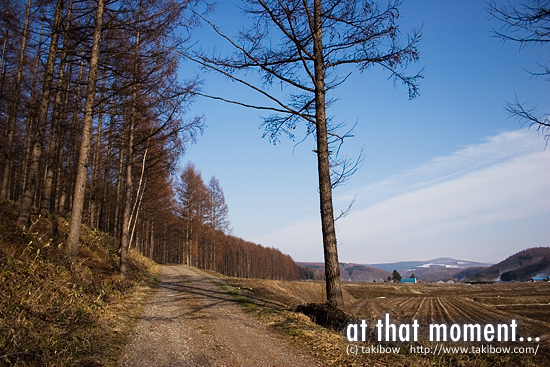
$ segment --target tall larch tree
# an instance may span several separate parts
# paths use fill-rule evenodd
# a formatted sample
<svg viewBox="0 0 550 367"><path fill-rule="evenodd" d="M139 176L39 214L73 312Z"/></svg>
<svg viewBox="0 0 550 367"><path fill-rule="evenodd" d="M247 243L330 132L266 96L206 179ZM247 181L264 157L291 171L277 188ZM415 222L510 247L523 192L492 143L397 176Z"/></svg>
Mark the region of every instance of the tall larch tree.
<svg viewBox="0 0 550 367"><path fill-rule="evenodd" d="M338 76L337 69L347 66L355 66L364 71L375 65L382 67L396 80L407 85L411 99L418 95L418 82L422 75L405 76L402 69L419 58L417 47L421 35L417 32L401 43L398 22L400 1L390 1L386 8L371 0L244 0L244 13L252 18L252 28L243 31L234 39L223 33L213 24L203 18L227 43L232 51L225 56L218 51L211 55L199 50L193 53L183 52L184 56L197 62L207 69L216 71L254 90L266 99L266 105L255 105L229 96L207 95L214 98L273 113L264 118L265 133L275 143L281 134L287 134L293 139L295 129L299 123L304 123L306 134L314 134L320 197L320 209L325 265L327 301L335 307L343 308L332 197L333 186L351 175L357 167L348 160L338 156L339 146L349 134L340 131L327 113L327 109L334 101L334 89L343 84L347 77ZM268 88L273 85L283 90L285 97L279 97L281 91L274 93ZM259 75L263 78L259 81L250 77ZM254 69L258 74L248 72Z"/></svg>
<svg viewBox="0 0 550 367"><path fill-rule="evenodd" d="M106 0L97 0L97 7L95 17L95 23L92 48L90 60L86 93L86 100L84 110L84 116L81 140L73 201L70 219L70 224L68 236L66 243L66 254L72 265L75 265L78 251L82 219L82 214L84 207L84 199L85 189L88 177L89 155L91 143L93 115L93 111L95 100L96 88L100 54L100 48L103 26L103 19Z"/></svg>

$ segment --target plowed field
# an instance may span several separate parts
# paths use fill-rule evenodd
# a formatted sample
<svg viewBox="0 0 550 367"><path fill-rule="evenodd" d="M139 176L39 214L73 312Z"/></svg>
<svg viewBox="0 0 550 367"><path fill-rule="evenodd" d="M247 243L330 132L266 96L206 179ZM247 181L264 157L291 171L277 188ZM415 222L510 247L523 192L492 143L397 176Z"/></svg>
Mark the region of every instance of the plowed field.
<svg viewBox="0 0 550 367"><path fill-rule="evenodd" d="M544 341L550 340L550 284L546 283L482 284L483 285L411 284L402 285L370 284L346 284L346 290L359 299L348 306L348 311L354 315L373 322L384 317L387 312L394 323L411 323L415 318L421 326L433 323L457 324L472 323L487 324L510 323L513 318L518 324L518 336L539 337Z"/></svg>
<svg viewBox="0 0 550 367"><path fill-rule="evenodd" d="M531 337L540 337L542 343L550 343L550 283L502 283L473 285L461 284L407 284L351 282L344 284L344 294L346 310L357 318L364 319L372 325L388 313L392 322L396 324L410 323L416 319L421 326L433 323L457 324L472 323L487 324L510 323L513 318L518 325L518 336ZM234 279L229 281L248 290L248 294L258 300L277 300L278 305L286 305L292 308L301 303L324 301L323 295L324 291L323 282L290 282L249 279Z"/></svg>

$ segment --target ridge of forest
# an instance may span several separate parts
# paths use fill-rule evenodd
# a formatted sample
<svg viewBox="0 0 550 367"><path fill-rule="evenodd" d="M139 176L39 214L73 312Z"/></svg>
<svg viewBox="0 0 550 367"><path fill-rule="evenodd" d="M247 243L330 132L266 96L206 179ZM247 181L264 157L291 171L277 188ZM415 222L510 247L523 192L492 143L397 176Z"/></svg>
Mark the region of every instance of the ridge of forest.
<svg viewBox="0 0 550 367"><path fill-rule="evenodd" d="M215 271L224 275L245 278L262 278L267 279L290 280L302 279L306 277L306 269L296 264L292 258L277 249L264 247L244 240L229 234L230 226L227 216L228 210L222 190L216 178L212 177L206 186L203 181L200 173L193 164L188 163L184 169L179 182L175 185L176 203L176 215L171 218L175 222L170 231L171 240L164 243L149 255L152 259L160 263L181 263L202 269ZM137 248L143 253L151 251L150 244L138 242Z"/></svg>
<svg viewBox="0 0 550 367"><path fill-rule="evenodd" d="M369 266L359 264L347 263L339 263L341 280L346 281L362 282L383 281L393 274L392 273L384 270ZM299 262L298 265L306 268L305 278L315 280L325 280L325 264L320 262Z"/></svg>
<svg viewBox="0 0 550 367"><path fill-rule="evenodd" d="M473 274L467 274L468 279L489 280L516 281L523 281L527 280L531 277L539 276L541 274L550 275L550 247L537 247L526 249L508 257L504 260L485 269L481 269Z"/></svg>

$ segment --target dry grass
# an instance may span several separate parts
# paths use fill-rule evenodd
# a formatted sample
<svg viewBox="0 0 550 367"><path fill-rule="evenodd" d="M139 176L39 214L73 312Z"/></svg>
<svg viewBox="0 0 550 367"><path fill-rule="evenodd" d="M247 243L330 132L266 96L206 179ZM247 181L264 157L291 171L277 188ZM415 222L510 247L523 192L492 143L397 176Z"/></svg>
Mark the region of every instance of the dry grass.
<svg viewBox="0 0 550 367"><path fill-rule="evenodd" d="M437 343L431 343L421 336L419 343L378 343L372 335L367 343L349 343L344 332L336 332L316 325L308 317L293 311L297 303L311 302L321 289L318 283L304 282L288 282L264 280L232 278L218 276L226 284L225 290L238 298L240 303L280 334L286 336L297 346L307 349L328 366L419 366L446 366L481 367L496 366L521 367L550 366L549 342L541 341L537 354L518 354L462 353L439 355L424 355L411 352L410 346L428 346L434 348ZM537 301L546 300L545 296L550 294L548 285L519 284L515 285L488 285L483 287L451 286L437 286L429 285L413 287L388 283L346 283L344 287L349 300L347 304L359 303L368 310L369 301L375 304L382 301L413 304L415 300L425 298L430 299L442 297L450 298L454 295L461 299L471 299L482 296L486 299L496 298L507 304L517 302L503 299L504 294L519 301L528 294L538 293ZM399 353L384 354L376 353L349 355L346 350L349 344L367 347L378 345L400 347ZM507 346L536 346L536 343L511 343ZM399 312L388 309L393 318L398 319ZM355 308L357 319L362 319L360 308ZM528 320L531 324L543 321L538 314L536 320ZM472 345L481 346L481 343L466 343L470 349ZM457 347L456 343L447 343L445 347ZM509 318L519 318L518 314L509 314ZM487 306L489 310L499 311L493 306ZM546 318L550 313L550 309L545 309ZM504 345L499 343L492 343L495 347Z"/></svg>
<svg viewBox="0 0 550 367"><path fill-rule="evenodd" d="M154 264L137 253L131 252L129 277L121 281L116 274L118 259L116 241L103 233L83 226L80 252L76 270L71 272L65 260L63 244L68 228L67 220L59 217L43 218L33 217L32 224L24 233L15 226L17 206L10 202L0 202L0 306L0 364L10 366L106 366L115 364L117 352L124 343L133 322L133 318L139 310L140 301L145 295L152 280Z"/></svg>

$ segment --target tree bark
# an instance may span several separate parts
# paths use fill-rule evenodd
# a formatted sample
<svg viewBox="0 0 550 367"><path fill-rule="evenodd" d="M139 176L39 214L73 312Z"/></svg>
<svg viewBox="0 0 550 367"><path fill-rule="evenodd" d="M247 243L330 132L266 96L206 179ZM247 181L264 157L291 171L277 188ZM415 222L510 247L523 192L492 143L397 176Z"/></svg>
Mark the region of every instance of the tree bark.
<svg viewBox="0 0 550 367"><path fill-rule="evenodd" d="M89 152L91 144L91 134L93 118L93 108L95 100L95 96L99 61L101 40L103 24L103 16L105 4L105 0L97 0L97 7L94 32L87 87L82 136L80 150L71 215L70 225L66 249L66 253L71 265L75 265L77 258L81 228L82 215L84 204L84 197L87 178Z"/></svg>
<svg viewBox="0 0 550 367"><path fill-rule="evenodd" d="M120 257L119 274L124 280L127 270L127 259L130 243L130 228L133 184L132 179L133 151L133 140L135 129L137 111L136 111L139 62L140 31L141 13L141 1L139 5L136 39L132 90L131 103L130 124L128 132L128 141L126 163L126 186L122 225L122 232L120 246Z"/></svg>
<svg viewBox="0 0 550 367"><path fill-rule="evenodd" d="M332 189L330 173L325 98L325 79L322 36L321 0L315 0L314 5L314 31L313 35L314 43L315 98L316 112L316 127L317 149L321 217L325 266L327 298L327 302L336 307L343 309L344 304L343 300L338 259L332 200Z"/></svg>
<svg viewBox="0 0 550 367"><path fill-rule="evenodd" d="M55 166L58 150L58 144L60 132L60 125L62 106L62 90L66 80L65 71L67 51L66 49L69 31L72 6L72 0L70 0L67 9L64 35L62 45L62 49L61 60L59 68L59 76L52 110L53 110L50 128L50 140L48 146L45 171L45 175L40 206L40 214L45 215L53 209L52 200L52 195L54 180Z"/></svg>
<svg viewBox="0 0 550 367"><path fill-rule="evenodd" d="M99 227L98 222L99 217L98 212L99 190L97 189L99 178L98 180L99 172L99 161L101 153L101 137L102 133L103 113L99 112L97 120L96 134L95 147L93 154L92 165L92 171L91 194L89 207L90 213L90 226L97 228ZM105 87L105 77L103 80L103 86L101 89L101 99L103 99L103 95Z"/></svg>
<svg viewBox="0 0 550 367"><path fill-rule="evenodd" d="M128 249L130 249L133 238L138 216L141 203L143 196L143 192L145 188L144 175L145 171L145 167L148 150L149 140L147 142L147 146L144 152L142 162L141 173L136 195L136 199L134 203L130 217L129 225L133 223L132 228L129 239Z"/></svg>
<svg viewBox="0 0 550 367"><path fill-rule="evenodd" d="M5 79L4 65L5 63L5 57L7 42L8 37L9 39L8 24L6 24L6 28L3 45L2 50L2 55L0 59L0 93L4 91L3 90Z"/></svg>

